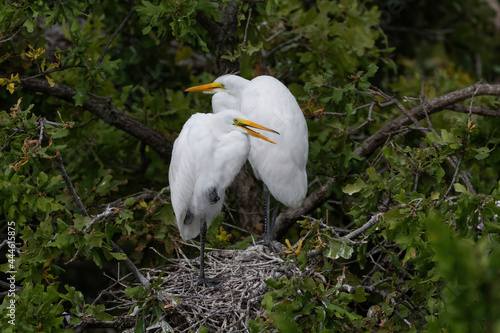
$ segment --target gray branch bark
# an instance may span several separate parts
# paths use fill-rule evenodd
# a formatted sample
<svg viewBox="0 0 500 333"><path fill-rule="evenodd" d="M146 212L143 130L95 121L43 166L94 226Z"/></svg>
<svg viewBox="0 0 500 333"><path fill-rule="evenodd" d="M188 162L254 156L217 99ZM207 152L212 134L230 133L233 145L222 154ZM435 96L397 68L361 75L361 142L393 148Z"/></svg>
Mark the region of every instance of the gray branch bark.
<svg viewBox="0 0 500 333"><path fill-rule="evenodd" d="M429 115L445 109L474 96L487 95L500 96L500 84L479 84L455 91L427 101L409 110L410 118L406 115L402 115L394 120L387 123L375 133L364 141L361 146L356 149L354 153L362 157L368 157L372 155L376 149L380 147L402 127L410 125L412 121L411 117L419 120L426 117L425 108Z"/></svg>
<svg viewBox="0 0 500 333"><path fill-rule="evenodd" d="M82 108L94 114L107 123L130 134L139 140L147 144L161 156L165 161L170 161L172 148L172 143L168 141L161 135L157 132L149 128L145 125L129 116L119 109L114 106L108 101L104 101L93 95L89 94L83 104ZM54 87L50 87L49 83L44 79L21 79L21 85L23 88L38 92L61 99L71 104L74 104L73 96L76 96L76 90L68 86L62 84L56 83Z"/></svg>

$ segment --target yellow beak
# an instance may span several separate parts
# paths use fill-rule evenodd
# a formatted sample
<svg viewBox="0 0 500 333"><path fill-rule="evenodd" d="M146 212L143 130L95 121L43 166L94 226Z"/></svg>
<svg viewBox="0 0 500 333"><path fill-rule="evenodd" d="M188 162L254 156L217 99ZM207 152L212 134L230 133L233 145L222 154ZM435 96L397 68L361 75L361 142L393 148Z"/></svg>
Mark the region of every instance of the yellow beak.
<svg viewBox="0 0 500 333"><path fill-rule="evenodd" d="M198 86L191 87L184 90L184 91L189 92L210 92L216 89L225 89L225 88L224 84L215 82L212 83Z"/></svg>
<svg viewBox="0 0 500 333"><path fill-rule="evenodd" d="M271 132L275 133L279 135L278 131L273 130L258 124L250 121L236 118L233 119L235 126L239 126L245 129L248 133L249 134L256 137L274 144L276 144L276 143L259 133L247 127L251 127L269 132Z"/></svg>

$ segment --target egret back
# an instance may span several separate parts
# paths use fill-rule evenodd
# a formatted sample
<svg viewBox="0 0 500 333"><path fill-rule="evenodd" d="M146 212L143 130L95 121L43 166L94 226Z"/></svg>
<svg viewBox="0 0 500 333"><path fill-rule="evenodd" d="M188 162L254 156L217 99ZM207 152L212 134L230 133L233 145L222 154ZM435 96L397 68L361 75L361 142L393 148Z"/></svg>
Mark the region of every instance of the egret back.
<svg viewBox="0 0 500 333"><path fill-rule="evenodd" d="M249 119L267 127L277 130L281 134L275 138L276 145L269 145L257 139L251 138L251 148L249 156L249 160L255 173L267 186L274 197L288 207L298 207L307 194L307 180L306 167L308 156L308 133L306 121L300 108L295 98L288 89L278 80L269 76L259 76L250 81L241 94L241 112Z"/></svg>
<svg viewBox="0 0 500 333"><path fill-rule="evenodd" d="M225 111L217 114L194 114L186 123L174 144L169 172L169 180L171 192L171 201L182 238L186 240L194 238L199 234L201 221L205 220L208 227L221 210L226 189L232 182L246 160L250 149L248 136L231 125L234 113Z"/></svg>

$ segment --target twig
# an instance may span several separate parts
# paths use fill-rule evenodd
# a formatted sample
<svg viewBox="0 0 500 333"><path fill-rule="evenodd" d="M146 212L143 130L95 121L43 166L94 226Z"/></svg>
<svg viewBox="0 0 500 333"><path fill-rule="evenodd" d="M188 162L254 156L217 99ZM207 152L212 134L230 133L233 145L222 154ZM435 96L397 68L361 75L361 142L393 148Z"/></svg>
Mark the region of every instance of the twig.
<svg viewBox="0 0 500 333"><path fill-rule="evenodd" d="M88 217L89 216L83 204L78 196L64 167L60 151L55 158L56 162L56 166L60 171L68 189L82 215ZM150 284L148 280L142 275L132 261L127 257L124 261L126 265L132 272L141 283L144 287L148 287ZM111 240L111 244L114 250L117 252L125 254L117 244L112 241ZM97 220L98 215L94 220L98 221Z"/></svg>
<svg viewBox="0 0 500 333"><path fill-rule="evenodd" d="M22 80L26 81L38 78L39 77L44 76L51 73L56 72L62 71L73 68L85 68L85 66L83 65L69 65L71 66L60 67L56 68L46 71L40 73L32 76L26 77L25 76Z"/></svg>
<svg viewBox="0 0 500 333"><path fill-rule="evenodd" d="M172 143L167 140L159 133L147 127L147 126L127 115L121 110L109 103L100 101L90 93L87 98L83 103L82 108L94 114L107 123L130 134L139 140L143 141L159 154L164 159L168 161L171 157ZM53 96L74 105L75 101L73 97L77 94L76 90L63 84L57 83L52 87L48 84L47 80L39 79L21 78L21 83L22 87L33 91L40 92L49 96Z"/></svg>
<svg viewBox="0 0 500 333"><path fill-rule="evenodd" d="M112 214L113 214L114 210L111 208L109 204L108 204L104 212L99 214L96 216L94 218L85 228L83 231L85 232L89 232L88 231L95 222L99 221L108 216Z"/></svg>
<svg viewBox="0 0 500 333"><path fill-rule="evenodd" d="M242 43L243 46L246 42L248 29L250 20L252 13L252 8L250 5L249 9L248 16L245 28L244 35Z"/></svg>
<svg viewBox="0 0 500 333"><path fill-rule="evenodd" d="M367 222L364 225L348 234L342 237L342 238L347 239L351 239L363 233L377 223L382 213L377 213Z"/></svg>
<svg viewBox="0 0 500 333"><path fill-rule="evenodd" d="M332 112L324 112L320 114L322 115L337 116L344 116L348 115L346 113Z"/></svg>
<svg viewBox="0 0 500 333"><path fill-rule="evenodd" d="M138 269L128 257L124 260L125 264L136 278L138 279L143 286L144 287L149 287L150 285L149 281L142 275ZM117 252L124 254L126 253L113 241L111 241L112 248Z"/></svg>
<svg viewBox="0 0 500 333"><path fill-rule="evenodd" d="M25 133L27 132L23 129L14 128L13 131L6 139L0 150L1 151L3 151L8 144L12 138L14 136L19 133Z"/></svg>
<svg viewBox="0 0 500 333"><path fill-rule="evenodd" d="M4 43L11 40L22 30L23 26L22 24L15 33L11 36L3 40L0 40L0 44ZM24 22L23 23L24 25Z"/></svg>
<svg viewBox="0 0 500 333"><path fill-rule="evenodd" d="M459 102L467 99L474 95L479 96L481 95L500 96L500 84L478 84L440 96L427 101L426 106L429 115L445 109L450 106L454 105ZM362 157L369 157L376 149L382 145L393 135L394 131L408 125L413 122L405 115L403 115L395 119L388 122L372 135L363 141L363 143L353 152ZM422 105L419 105L409 110L409 114L416 119L421 119L426 116Z"/></svg>
<svg viewBox="0 0 500 333"><path fill-rule="evenodd" d="M130 0L130 7L131 7L128 14L119 26L115 31L108 41L101 54L98 60L97 61L97 65L100 65L103 60L106 53L110 45L117 36L119 33L123 28L130 17L133 13L134 11L134 0Z"/></svg>
<svg viewBox="0 0 500 333"><path fill-rule="evenodd" d="M77 207L82 215L87 217L89 216L82 202L77 194L67 173L64 166L61 155L62 155L59 151L55 158L56 163L56 167L59 169L69 191L74 200Z"/></svg>
<svg viewBox="0 0 500 333"><path fill-rule="evenodd" d="M33 151L37 151L40 147L42 143L44 135L44 129L45 119L42 115L39 119L38 123L40 127L39 135L39 139L36 144L33 150Z"/></svg>
<svg viewBox="0 0 500 333"><path fill-rule="evenodd" d="M461 166L463 158L463 154L464 153L460 154L458 162L456 163L455 170L454 174L448 187L444 195L446 198L449 193L455 182Z"/></svg>

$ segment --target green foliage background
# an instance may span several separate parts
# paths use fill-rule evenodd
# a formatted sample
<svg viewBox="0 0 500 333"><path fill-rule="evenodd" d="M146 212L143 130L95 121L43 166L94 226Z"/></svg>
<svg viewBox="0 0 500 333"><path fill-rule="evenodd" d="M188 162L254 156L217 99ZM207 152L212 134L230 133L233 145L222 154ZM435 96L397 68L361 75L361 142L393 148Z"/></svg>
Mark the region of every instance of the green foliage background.
<svg viewBox="0 0 500 333"><path fill-rule="evenodd" d="M94 97L162 135L167 145L172 143L191 113L210 111L210 96L183 93L187 86L210 82L223 72L236 70L247 79L262 74L271 74L285 83L297 98L308 121L310 145L308 172L312 192L333 177L334 183L309 217L287 229L280 241L302 242L288 251L290 261L301 266L316 265L321 278L287 278L266 281L271 291L262 299L266 317L249 321L249 331L312 332L363 331L392 332L500 332L500 263L499 222L500 122L499 117L442 110L419 122L426 132L404 127L367 157L354 152L365 140L403 113L391 96L409 110L429 100L478 83L494 83L499 74L500 39L494 23L495 13L486 1L356 1L284 0L212 2L208 0L146 1L1 1L0 14L0 226L2 241L8 237L8 221L15 221L16 321L24 327L9 325L7 291L0 306L2 331L53 332L76 330L89 318L112 320L122 313L110 310L105 300L94 301L107 286L102 272L117 276L116 263L128 257L139 267L163 266L166 261L148 249L152 246L167 257L174 254L174 240L179 237L168 195L168 153L163 154L135 136L104 121L85 106ZM145 309L149 322L139 322L136 331L152 325L163 315L162 305L141 287L126 289L127 296ZM208 237L214 246L243 247L247 241L235 230L228 246L226 231L219 229L220 219ZM493 94L463 99L462 106L499 111L499 98ZM62 163L89 216L79 210L62 175L58 160ZM377 224L352 240L341 237L375 218ZM76 90L70 101L49 92L60 85ZM85 229L112 202L112 214ZM28 83L42 81L46 88L38 90ZM465 171L471 189L455 171ZM1 256L8 259L9 249L2 243ZM322 256L313 259L305 254L317 250ZM3 273L11 270L7 259L1 266ZM112 241L125 251L126 256L113 248ZM71 315L70 323L64 322L63 311ZM235 30L223 30L230 20Z"/></svg>

